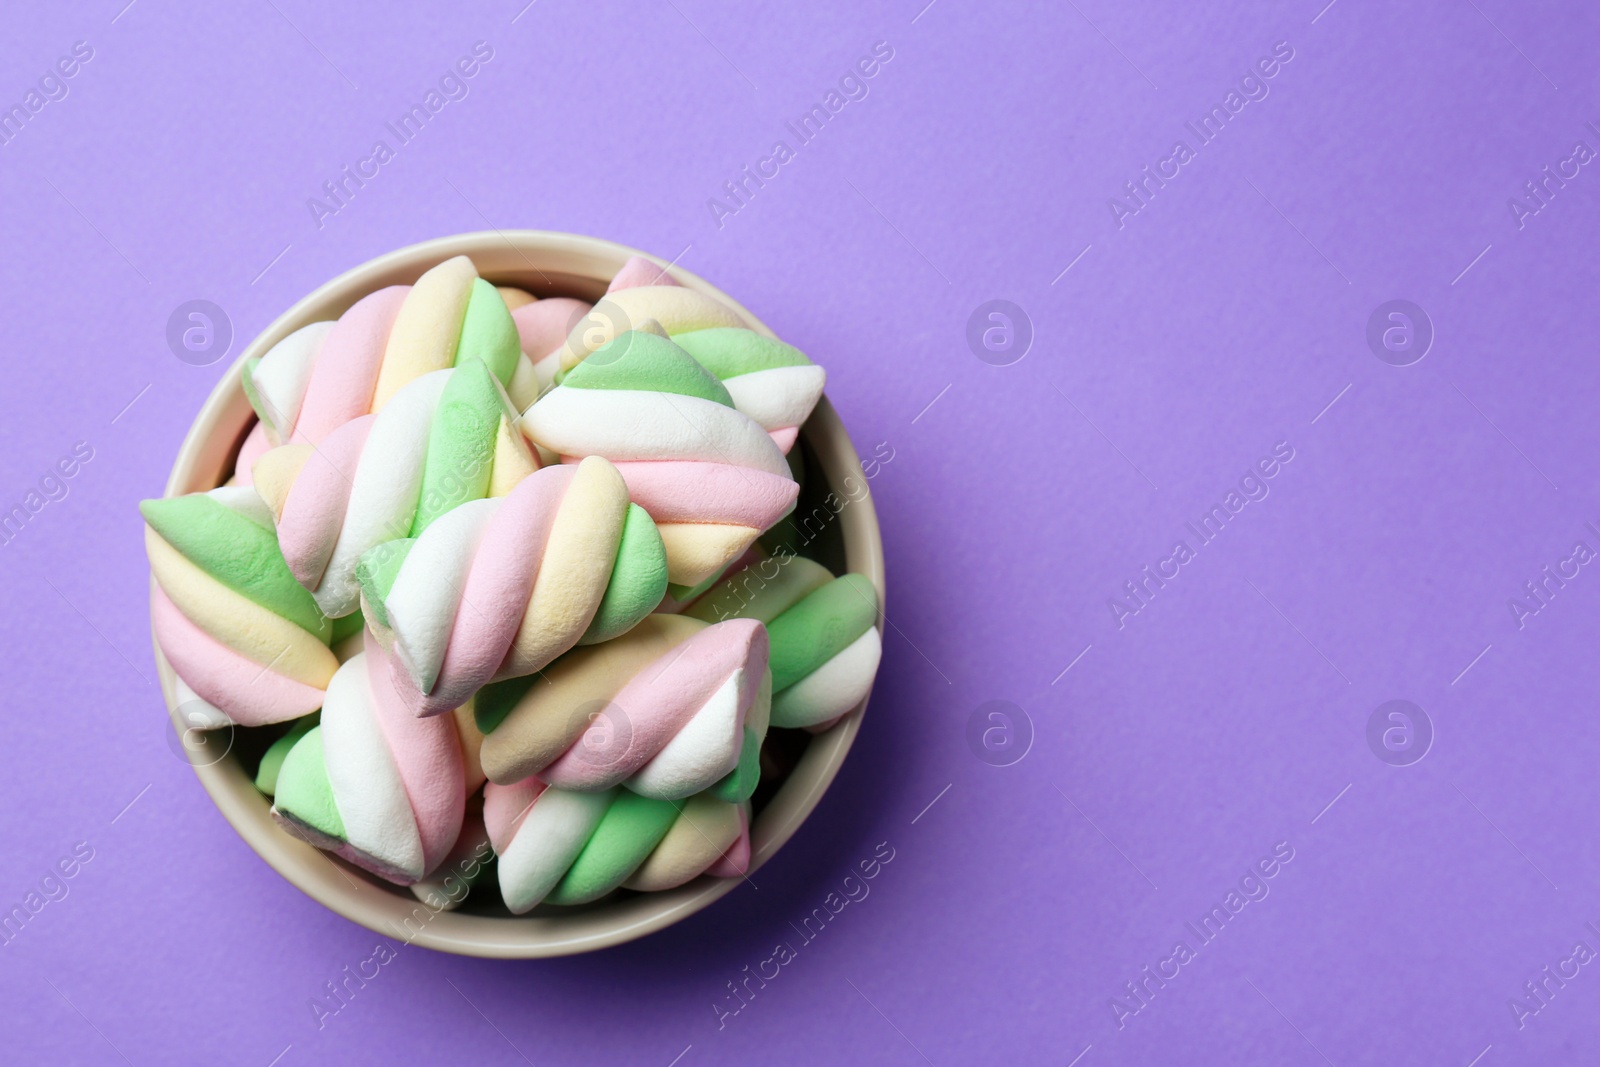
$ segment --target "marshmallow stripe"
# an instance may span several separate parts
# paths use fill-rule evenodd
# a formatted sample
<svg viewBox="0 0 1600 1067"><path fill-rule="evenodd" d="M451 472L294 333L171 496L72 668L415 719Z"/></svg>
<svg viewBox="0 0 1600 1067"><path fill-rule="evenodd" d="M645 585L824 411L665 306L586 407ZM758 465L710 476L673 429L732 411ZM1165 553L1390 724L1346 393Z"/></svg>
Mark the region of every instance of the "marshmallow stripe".
<svg viewBox="0 0 1600 1067"><path fill-rule="evenodd" d="M320 446L289 445L270 455L258 468L257 478L262 494L278 504L277 528L280 546L297 580L307 589L316 589L322 581L338 538L360 460L376 416L367 415L356 418L333 431Z"/></svg>
<svg viewBox="0 0 1600 1067"><path fill-rule="evenodd" d="M621 790L577 794L530 779L515 784L485 786L484 821L498 856L497 871L503 899L513 914L524 914L541 903L574 905L591 902L622 886L650 889L671 888L718 867L735 876L749 867L747 820L739 806L702 795L676 802L658 801Z"/></svg>
<svg viewBox="0 0 1600 1067"><path fill-rule="evenodd" d="M450 851L461 829L466 795L466 770L459 721L450 715L433 721L417 720L394 690L384 665L377 657L367 657L366 673L380 730L395 761L417 828L422 850L424 871L433 871Z"/></svg>
<svg viewBox="0 0 1600 1067"><path fill-rule="evenodd" d="M235 721L219 708L207 701L185 683L181 676L174 676L174 695L180 714L181 726L185 731L194 730L201 731L226 728Z"/></svg>
<svg viewBox="0 0 1600 1067"><path fill-rule="evenodd" d="M681 522L722 523L768 529L793 509L798 489L792 478L723 463L686 460L658 461L623 461L616 464L628 486L631 499L662 523Z"/></svg>
<svg viewBox="0 0 1600 1067"><path fill-rule="evenodd" d="M629 508L625 484L613 465L599 460L577 466L550 527L523 618L496 678L527 675L541 668L577 642L595 614L612 571Z"/></svg>
<svg viewBox="0 0 1600 1067"><path fill-rule="evenodd" d="M484 362L474 359L451 371L430 423L418 508L410 531L414 537L440 516L461 504L488 495L502 422L510 415L508 399Z"/></svg>
<svg viewBox="0 0 1600 1067"><path fill-rule="evenodd" d="M774 368L725 379L723 383L734 400L735 406L770 432L798 427L808 418L822 394L825 383L825 371L818 365Z"/></svg>
<svg viewBox="0 0 1600 1067"><path fill-rule="evenodd" d="M247 396L258 415L269 439L276 445L286 442L300 414L318 352L334 325L326 320L304 326L285 337L262 357L247 362L243 377L243 385Z"/></svg>
<svg viewBox="0 0 1600 1067"><path fill-rule="evenodd" d="M406 385L417 378L453 366L455 344L459 340L477 273L470 260L463 256L444 262L424 273L412 288L400 310L386 345L384 356L374 388L373 410L378 413Z"/></svg>
<svg viewBox="0 0 1600 1067"><path fill-rule="evenodd" d="M387 343L400 310L410 291L410 286L391 286L366 295L338 319L325 339L314 364L299 418L294 426L293 440L318 444L343 423L370 413L376 381Z"/></svg>
<svg viewBox="0 0 1600 1067"><path fill-rule="evenodd" d="M756 423L733 408L702 399L663 392L558 388L539 401L524 417L524 424L535 441L567 456L601 455L616 462L676 459L726 463L762 471L784 478L790 473L781 453Z"/></svg>

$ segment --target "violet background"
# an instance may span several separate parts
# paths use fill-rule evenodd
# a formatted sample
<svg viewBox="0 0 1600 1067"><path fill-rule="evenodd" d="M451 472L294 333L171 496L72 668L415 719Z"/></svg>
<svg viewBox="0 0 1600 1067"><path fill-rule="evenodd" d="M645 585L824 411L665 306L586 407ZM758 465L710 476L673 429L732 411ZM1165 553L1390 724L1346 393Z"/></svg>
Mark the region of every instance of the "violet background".
<svg viewBox="0 0 1600 1067"><path fill-rule="evenodd" d="M752 7L706 0L398 5L382 16L301 0L218 6L112 1L10 10L0 49L0 100L9 105L80 38L96 55L0 154L7 384L0 402L0 497L9 506L80 439L96 456L1 554L9 715L0 801L0 902L9 908L78 840L96 857L0 954L0 1037L8 1061L65 1063L748 1063L1572 1064L1600 1038L1600 969L1585 967L1520 1029L1507 1001L1581 940L1600 950L1600 857L1593 844L1600 581L1588 567L1519 631L1506 602L1600 523L1595 333L1600 175L1590 165L1519 231L1506 201L1580 140L1600 149L1600 17L1586 4L1489 0L1383 5L1367 0L992 6L952 0ZM500 964L407 949L319 1031L307 1002L376 943L278 878L234 835L169 745L150 652L138 499L158 494L191 416L243 343L320 282L392 247L491 225L589 232L655 251L722 286L829 369L829 392L863 453L886 441L895 455L873 481L890 568L888 651L862 734L835 786L793 842L748 886L673 929L613 951L559 961ZM1105 603L1280 440L1296 451L1270 488L1121 631ZM349 206L318 229L304 204L481 38L495 58ZM1269 89L1119 231L1106 204L1280 40L1295 50ZM880 40L895 57L795 160L720 228L706 204ZM1296 858L1122 1030L1109 1003L1280 840ZM719 1030L713 1005L883 840L897 857L758 997ZM229 360L194 368L166 348L167 315L196 297L225 307L237 332ZM1397 369L1367 349L1367 317L1393 297L1420 303L1438 333L1426 359ZM1026 358L1005 368L977 360L964 339L972 310L995 297L1021 305L1036 334ZM1367 747L1368 714L1393 697L1424 707L1437 736L1420 763L1392 768ZM968 748L968 716L990 699L1023 707L1037 736L1021 762L994 768Z"/></svg>

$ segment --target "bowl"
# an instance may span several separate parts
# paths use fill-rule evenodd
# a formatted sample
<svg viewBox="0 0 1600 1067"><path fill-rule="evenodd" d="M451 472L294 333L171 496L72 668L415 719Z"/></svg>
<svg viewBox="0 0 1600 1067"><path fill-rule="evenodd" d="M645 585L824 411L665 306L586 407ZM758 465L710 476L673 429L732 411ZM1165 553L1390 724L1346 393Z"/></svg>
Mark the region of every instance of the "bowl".
<svg viewBox="0 0 1600 1067"><path fill-rule="evenodd" d="M703 876L675 889L652 893L621 892L578 909L544 905L523 917L481 909L432 912L407 889L390 884L286 834L272 823L269 801L257 791L238 746L230 741L228 754L210 763L191 760L198 778L223 816L266 863L317 902L350 920L380 934L447 953L490 958L540 958L587 952L626 942L664 928L708 906L741 884L741 879ZM470 255L482 276L496 284L521 287L542 297L561 295L596 301L629 256L641 255L666 268L676 281L733 307L759 333L776 336L740 304L698 276L629 247L590 237L548 231L515 230L472 233L426 241L376 258L324 284L277 319L240 354L208 398L184 439L164 492L169 496L215 488L230 474L240 446L255 419L241 386L243 366L293 331L313 321L336 318L361 297L383 286L413 283L423 272L454 255ZM831 567L865 575L876 587L881 607L885 594L881 536L869 491L845 492L846 477L865 487L860 460L839 417L824 396L802 430L799 444L808 468L798 516L821 484L849 500L832 522ZM824 732L789 739L794 760L774 792L765 782L751 826L751 874L769 860L795 833L832 782L857 735L867 699ZM187 727L175 702L174 675L157 644L155 654L162 690L175 729L181 737Z"/></svg>

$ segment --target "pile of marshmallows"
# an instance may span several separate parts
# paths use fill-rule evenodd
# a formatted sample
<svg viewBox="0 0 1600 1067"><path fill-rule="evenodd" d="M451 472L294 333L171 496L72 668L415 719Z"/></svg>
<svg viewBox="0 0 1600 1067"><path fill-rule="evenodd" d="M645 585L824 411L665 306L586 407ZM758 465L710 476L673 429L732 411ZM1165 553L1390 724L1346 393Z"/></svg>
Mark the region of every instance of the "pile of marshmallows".
<svg viewBox="0 0 1600 1067"><path fill-rule="evenodd" d="M790 554L769 557L757 539L793 509L799 491L794 441L824 389L824 371L796 349L753 332L731 308L677 284L647 260L630 259L597 305L494 287L462 256L433 267L415 283L368 294L339 318L302 327L245 367L244 386L258 417L227 486L141 504L154 580L153 627L190 727L289 725L262 758L256 781L283 830L432 900L451 871L496 877L509 910L589 902L618 889L664 890L703 875L738 877L750 865L750 806L768 728L825 729L863 699L879 664L878 602L871 583Z"/></svg>

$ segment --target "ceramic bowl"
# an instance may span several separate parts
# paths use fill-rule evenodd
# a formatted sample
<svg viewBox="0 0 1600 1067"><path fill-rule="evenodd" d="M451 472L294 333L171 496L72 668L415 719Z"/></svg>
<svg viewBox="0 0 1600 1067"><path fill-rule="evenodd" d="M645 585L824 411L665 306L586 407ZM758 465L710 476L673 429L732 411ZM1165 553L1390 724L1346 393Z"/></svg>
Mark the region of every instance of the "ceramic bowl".
<svg viewBox="0 0 1600 1067"><path fill-rule="evenodd" d="M197 776L222 814L267 864L319 903L380 934L445 952L493 958L537 958L597 950L650 934L705 908L741 884L740 879L704 876L672 890L653 893L620 892L581 908L542 906L526 916L511 916L503 907L480 902L497 894L477 889L462 909L433 913L404 888L397 887L291 837L272 824L269 801L253 786L252 745L228 737L222 758L192 759ZM436 239L386 254L333 279L303 299L249 343L213 390L181 446L165 491L168 496L214 488L228 478L244 437L256 420L240 384L245 360L261 356L286 335L313 321L336 318L362 296L384 286L413 283L426 270L455 255L470 255L481 276L497 284L517 286L541 296L563 295L595 302L634 249L590 237L545 231L493 231ZM859 458L839 417L824 396L802 431L799 444L807 464L807 484L794 518L814 515L827 536L818 539L830 568L864 574L885 597L881 537ZM758 794L751 830L753 874L790 839L830 785L853 743L866 705L866 701L826 731L812 735L787 730L779 768ZM736 309L756 331L773 336L748 310L709 283L675 265L671 277ZM174 677L158 646L155 652L162 689L176 731L186 729L174 698ZM828 488L848 503L836 514L818 505Z"/></svg>

